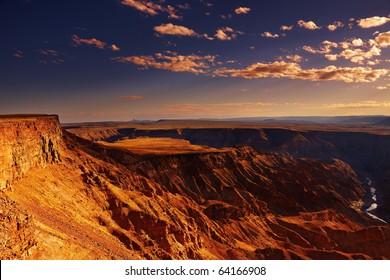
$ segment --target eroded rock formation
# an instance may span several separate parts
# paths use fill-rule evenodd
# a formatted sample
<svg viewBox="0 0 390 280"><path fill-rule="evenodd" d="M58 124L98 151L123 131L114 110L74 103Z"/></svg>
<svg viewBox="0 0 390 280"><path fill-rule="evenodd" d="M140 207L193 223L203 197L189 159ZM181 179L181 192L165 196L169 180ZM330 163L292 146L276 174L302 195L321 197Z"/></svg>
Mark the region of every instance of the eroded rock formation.
<svg viewBox="0 0 390 280"><path fill-rule="evenodd" d="M258 259L390 259L390 227L366 215L363 210L365 191L363 184L351 166L342 160L322 161L311 159L300 159L273 154L265 154L247 146L237 146L218 152L143 157L127 151L108 148L77 137L61 129L56 116L0 119L0 145L2 190L0 200L0 239L6 246L0 248L1 259Z"/></svg>

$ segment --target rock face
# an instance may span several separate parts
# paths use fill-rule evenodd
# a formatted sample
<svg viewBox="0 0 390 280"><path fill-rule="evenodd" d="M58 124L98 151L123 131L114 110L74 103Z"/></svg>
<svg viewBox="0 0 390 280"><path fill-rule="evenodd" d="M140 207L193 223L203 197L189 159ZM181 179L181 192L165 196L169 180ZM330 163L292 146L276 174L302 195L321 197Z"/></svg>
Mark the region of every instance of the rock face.
<svg viewBox="0 0 390 280"><path fill-rule="evenodd" d="M110 134L102 134L95 130L91 134L90 130L75 130L76 134L87 139L113 141L130 138L143 137L168 137L188 140L193 144L219 148L230 147L236 145L246 145L264 153L271 153L286 157L303 158L310 158L332 163L334 159L339 159L349 164L358 174L362 181L368 177L374 181L377 191L377 196L380 203L375 213L390 223L390 187L389 183L390 179L390 135L341 131L292 130L279 128L231 128L175 129L158 129L148 130L129 128L121 128L119 129L112 129Z"/></svg>
<svg viewBox="0 0 390 280"><path fill-rule="evenodd" d="M108 148L77 137L61 129L56 116L0 119L0 154L2 163L0 177L3 186L0 198L0 242L7 245L0 247L0 258L6 259L257 259L390 259L390 227L362 213L365 195L364 186L351 166L342 160L321 161L313 159L301 159L260 152L248 146L238 146L215 152L144 157L122 150Z"/></svg>
<svg viewBox="0 0 390 280"><path fill-rule="evenodd" d="M6 189L7 187L11 186L13 182L24 175L30 169L36 167L44 168L48 164L59 162L61 160L59 154L60 146L62 142L62 129L59 124L57 116L39 116L37 117L22 117L4 118L0 119L0 145L1 149L0 156L0 190Z"/></svg>

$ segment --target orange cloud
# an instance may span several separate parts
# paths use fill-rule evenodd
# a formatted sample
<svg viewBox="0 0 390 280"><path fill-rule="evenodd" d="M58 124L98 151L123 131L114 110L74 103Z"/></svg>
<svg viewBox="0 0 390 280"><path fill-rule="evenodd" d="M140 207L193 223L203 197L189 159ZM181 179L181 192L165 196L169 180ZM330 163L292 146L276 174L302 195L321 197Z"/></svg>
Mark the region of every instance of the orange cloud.
<svg viewBox="0 0 390 280"><path fill-rule="evenodd" d="M113 44L110 46L110 49L113 51L120 51L121 50L117 45Z"/></svg>
<svg viewBox="0 0 390 280"><path fill-rule="evenodd" d="M390 22L390 18L386 17L383 17L375 16L373 17L362 19L358 21L358 25L362 28L368 28L377 27L385 24L389 22Z"/></svg>
<svg viewBox="0 0 390 280"><path fill-rule="evenodd" d="M168 13L168 17L174 19L178 19L182 18L177 13L176 9L172 6L168 5L167 6L161 5L163 4L157 4L151 1L139 0L120 0L123 5L129 6L137 10L152 16L154 16L159 14L159 12L163 12ZM163 1L160 1L160 3L163 3Z"/></svg>
<svg viewBox="0 0 390 280"><path fill-rule="evenodd" d="M376 89L381 90L385 90L390 89L390 84L386 84L388 85L382 85L376 86Z"/></svg>
<svg viewBox="0 0 390 280"><path fill-rule="evenodd" d="M238 14L246 14L250 12L251 10L250 8L246 7L240 7L236 9L235 8L235 13Z"/></svg>
<svg viewBox="0 0 390 280"><path fill-rule="evenodd" d="M317 54L328 54L332 52L332 48L337 48L338 46L338 44L337 43L325 40L325 41L322 42L321 45L320 49L314 49L313 47L309 46L303 46L303 49L308 52L310 53Z"/></svg>
<svg viewBox="0 0 390 280"><path fill-rule="evenodd" d="M386 102L368 101L361 101L363 102L348 103L344 103L328 104L322 107L328 108L341 109L364 109L383 108L390 108L390 102Z"/></svg>
<svg viewBox="0 0 390 280"><path fill-rule="evenodd" d="M90 45L92 45L100 49L104 49L106 45L106 43L95 38L87 39L83 39L74 34L72 36L72 40L75 44L79 46L83 44Z"/></svg>
<svg viewBox="0 0 390 280"><path fill-rule="evenodd" d="M375 41L380 47L385 48L389 47L390 45L390 31L382 33L380 33L375 39Z"/></svg>
<svg viewBox="0 0 390 280"><path fill-rule="evenodd" d="M215 75L221 76L240 77L247 79L268 78L268 77L275 78L285 78L318 81L323 81L332 80L341 81L349 83L356 82L372 82L384 76L388 75L389 70L385 69L374 69L367 67L356 67L352 68L348 67L343 67L329 66L317 69L315 68L306 70L301 68L299 64L293 62L275 61L277 62L263 63L256 63L247 67L248 68L236 70L237 69L215 71Z"/></svg>
<svg viewBox="0 0 390 280"><path fill-rule="evenodd" d="M303 58L302 56L298 55L287 55L286 57L285 55L285 59L290 61L297 62L301 62ZM284 58L282 57L278 58L282 60Z"/></svg>
<svg viewBox="0 0 390 280"><path fill-rule="evenodd" d="M201 35L196 32L195 31L184 26L177 25L171 24L173 23L169 23L167 24L163 24L154 27L154 31L155 31L160 34L165 35L183 36L198 37L209 37L205 34L206 35Z"/></svg>
<svg viewBox="0 0 390 280"><path fill-rule="evenodd" d="M353 39L352 42L351 42L354 47L360 47L364 45L364 43L362 39L358 38L357 39Z"/></svg>
<svg viewBox="0 0 390 280"><path fill-rule="evenodd" d="M280 30L285 31L291 31L293 29L293 25L289 26L283 25L280 27Z"/></svg>
<svg viewBox="0 0 390 280"><path fill-rule="evenodd" d="M215 56L208 55L204 56L194 55L196 54L186 55L180 55L174 52L169 52L162 53L157 53L153 56L139 56L117 57L112 59L117 62L128 63L132 63L140 66L144 69L150 68L154 68L167 70L175 72L189 72L197 74L206 74L211 65L215 60Z"/></svg>
<svg viewBox="0 0 390 280"><path fill-rule="evenodd" d="M97 39L96 38L86 39L81 38L74 34L72 35L72 39L73 43L77 46L80 46L84 44L94 46L100 49L106 49L107 43ZM113 51L119 51L120 49L117 45L113 44L107 47L107 48ZM47 49L46 52L48 51Z"/></svg>
<svg viewBox="0 0 390 280"><path fill-rule="evenodd" d="M132 95L128 96L119 96L119 99L126 100L140 100L144 98L143 96L139 96Z"/></svg>
<svg viewBox="0 0 390 280"><path fill-rule="evenodd" d="M299 20L298 23L299 27L307 29L312 30L320 29L322 27L317 26L313 21L308 21L308 22L301 20Z"/></svg>
<svg viewBox="0 0 390 280"><path fill-rule="evenodd" d="M354 63L361 64L375 65L381 62L377 59L371 60L373 58L381 55L381 47L386 47L390 42L390 31L388 34L384 33L380 33L375 40L364 41L360 38L355 38L345 41L338 43L327 41L322 42L321 46L318 50L310 46L304 46L303 49L308 52L316 54L324 54L325 58L331 61L335 61L340 58L345 58L343 59L349 60ZM338 48L344 49L336 53L331 53Z"/></svg>
<svg viewBox="0 0 390 280"><path fill-rule="evenodd" d="M336 29L344 27L344 24L343 23L339 21L335 21L334 23L327 26L328 30L333 31L337 30Z"/></svg>
<svg viewBox="0 0 390 280"><path fill-rule="evenodd" d="M263 37L272 38L277 38L280 36L277 34L273 34L269 32L264 32L260 35Z"/></svg>
<svg viewBox="0 0 390 280"><path fill-rule="evenodd" d="M239 102L237 103L209 103L203 104L193 103L177 104L165 105L162 113L167 114L190 114L193 116L200 116L211 115L215 116L220 114L221 116L225 116L232 113L237 113L237 110L241 109L245 111L246 113L250 112L257 113L264 108L268 108L277 104L270 103L256 102Z"/></svg>
<svg viewBox="0 0 390 280"><path fill-rule="evenodd" d="M220 40L224 40L223 41L227 40L231 40L237 38L238 35L242 35L244 33L242 32L233 30L233 29L229 27L225 27L217 30L215 35L214 36Z"/></svg>

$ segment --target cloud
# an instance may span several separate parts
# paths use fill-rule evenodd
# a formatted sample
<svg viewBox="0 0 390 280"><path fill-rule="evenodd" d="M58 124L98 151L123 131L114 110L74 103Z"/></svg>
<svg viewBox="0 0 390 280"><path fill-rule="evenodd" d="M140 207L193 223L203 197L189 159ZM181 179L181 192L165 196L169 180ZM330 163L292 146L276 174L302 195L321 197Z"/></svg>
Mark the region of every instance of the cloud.
<svg viewBox="0 0 390 280"><path fill-rule="evenodd" d="M187 3L183 4L181 4L177 5L177 7L184 10L188 10L191 9L191 5Z"/></svg>
<svg viewBox="0 0 390 280"><path fill-rule="evenodd" d="M362 39L358 38L357 39L353 39L352 42L351 42L354 47L360 47L364 45L364 43Z"/></svg>
<svg viewBox="0 0 390 280"><path fill-rule="evenodd" d="M226 14L228 15L222 15L218 16L222 19L225 19L232 18L232 15L230 14Z"/></svg>
<svg viewBox="0 0 390 280"><path fill-rule="evenodd" d="M215 75L220 76L241 77L246 79L269 78L285 78L318 81L331 81L329 80L341 81L349 83L356 82L372 82L384 76L388 75L389 70L385 69L373 69L369 67L337 67L333 65L317 69L315 68L306 70L302 69L300 65L294 62L275 61L277 62L263 63L256 63L251 65L244 69L229 69L214 71Z"/></svg>
<svg viewBox="0 0 390 280"><path fill-rule="evenodd" d="M56 50L50 49L41 49L37 51L39 53L44 56L45 56L44 58L39 60L40 63L45 64L52 63L56 64L60 64L64 63L64 60L61 58L59 58L64 56L64 53L61 52Z"/></svg>
<svg viewBox="0 0 390 280"><path fill-rule="evenodd" d="M373 17L362 19L361 18L358 22L358 25L362 28L368 28L377 27L385 24L389 22L390 22L390 18L386 17L373 16Z"/></svg>
<svg viewBox="0 0 390 280"><path fill-rule="evenodd" d="M341 109L366 109L385 108L390 108L390 102L386 102L368 101L361 101L363 102L348 103L344 103L328 104L322 107L328 108Z"/></svg>
<svg viewBox="0 0 390 280"><path fill-rule="evenodd" d="M286 59L290 61L297 62L301 62L303 58L302 56L298 55L289 55L285 56L285 60Z"/></svg>
<svg viewBox="0 0 390 280"><path fill-rule="evenodd" d="M74 34L72 36L72 41L78 46L83 45L81 44L92 45L100 49L105 49L106 43L95 38L87 39L83 39Z"/></svg>
<svg viewBox="0 0 390 280"><path fill-rule="evenodd" d="M121 50L117 45L113 44L111 44L110 49L113 51L120 51Z"/></svg>
<svg viewBox="0 0 390 280"><path fill-rule="evenodd" d="M363 64L363 61L367 59L368 60L375 56L379 56L381 53L381 49L380 49L375 46L371 47L368 51L365 51L361 49L347 49L342 51L338 56L355 63L362 64Z"/></svg>
<svg viewBox="0 0 390 280"><path fill-rule="evenodd" d="M130 95L128 96L120 96L117 98L124 100L140 100L144 98L143 96Z"/></svg>
<svg viewBox="0 0 390 280"><path fill-rule="evenodd" d="M384 48L390 45L390 32L383 33L379 33L375 40L371 39L365 41L360 38L352 38L347 41L343 41L338 43L330 42L328 43L328 47L325 45L317 50L307 46L303 48L308 52L316 53L325 54L325 58L332 61L342 58L361 65L365 64L370 65L375 65L380 63L381 61L377 59L371 60L375 57L380 56L382 52L381 48ZM333 49L341 48L342 50L335 53L331 53L334 51ZM324 41L323 44L326 42L328 41Z"/></svg>
<svg viewBox="0 0 390 280"><path fill-rule="evenodd" d="M155 3L151 1L139 0L120 0L123 5L129 6L137 10L147 14L151 16L154 16L159 14L159 12L163 12L167 13L169 18L175 19L179 19L182 17L177 14L177 13L176 9L172 6L169 5L165 6L164 5ZM161 4L164 1L160 1Z"/></svg>
<svg viewBox="0 0 390 280"><path fill-rule="evenodd" d="M277 34L273 34L269 32L264 32L260 35L263 37L272 38L276 38L281 37Z"/></svg>
<svg viewBox="0 0 390 280"><path fill-rule="evenodd" d="M117 45L113 44L107 47L107 43L102 41L95 38L85 39L81 38L74 34L72 36L72 41L76 46L80 46L84 44L94 46L100 49L106 49L106 47L111 50L114 51L119 51L120 49Z"/></svg>
<svg viewBox="0 0 390 280"><path fill-rule="evenodd" d="M240 7L236 9L235 8L235 13L238 14L246 14L250 12L251 10L250 8L246 7Z"/></svg>
<svg viewBox="0 0 390 280"><path fill-rule="evenodd" d="M382 85L376 86L376 89L381 90L385 90L390 89L390 84L386 84L388 85Z"/></svg>
<svg viewBox="0 0 390 280"><path fill-rule="evenodd" d="M278 104L259 102L239 102L235 103L207 103L203 104L195 103L173 104L168 105L164 106L163 114L191 114L191 116L199 116L203 117L209 115L215 116L218 115L224 116L234 114L241 109L246 112L257 113L264 108L268 108Z"/></svg>
<svg viewBox="0 0 390 280"><path fill-rule="evenodd" d="M334 23L327 26L327 29L331 31L335 31L336 29L344 27L344 24L343 23L339 21L335 21Z"/></svg>
<svg viewBox="0 0 390 280"><path fill-rule="evenodd" d="M310 21L306 22L302 20L299 20L298 23L299 27L307 29L312 30L320 29L322 27L317 26L313 21Z"/></svg>
<svg viewBox="0 0 390 280"><path fill-rule="evenodd" d="M293 25L289 26L283 25L280 27L280 30L285 31L291 31L293 29Z"/></svg>
<svg viewBox="0 0 390 280"><path fill-rule="evenodd" d="M332 48L337 48L338 46L338 44L337 43L325 40L321 43L321 47L318 49L316 49L310 46L303 46L303 49L308 52L310 53L317 54L328 54L332 52Z"/></svg>
<svg viewBox="0 0 390 280"><path fill-rule="evenodd" d="M48 49L41 49L37 51L39 52L39 53L43 55L50 56L58 56L63 55L65 54L61 52L56 50Z"/></svg>
<svg viewBox="0 0 390 280"><path fill-rule="evenodd" d="M380 33L375 39L375 41L380 47L385 48L389 47L390 45L390 31L382 33Z"/></svg>
<svg viewBox="0 0 390 280"><path fill-rule="evenodd" d="M124 63L132 63L143 67L140 69L154 68L172 71L175 72L189 72L197 74L206 74L210 67L212 63L214 63L216 57L211 55L201 56L193 54L189 55L180 55L174 52L168 51L164 53L157 53L153 56L139 56L117 57L112 58L113 61Z"/></svg>
<svg viewBox="0 0 390 280"><path fill-rule="evenodd" d="M184 36L197 37L201 37L209 39L212 39L206 34L202 34L204 35L199 34L193 30L186 27L185 26L175 25L171 23L167 23L169 24L163 24L154 27L154 31L162 35Z"/></svg>
<svg viewBox="0 0 390 280"><path fill-rule="evenodd" d="M40 63L45 64L52 63L57 64L61 64L65 62L63 59L59 59L55 58L56 59L44 60L39 60Z"/></svg>
<svg viewBox="0 0 390 280"><path fill-rule="evenodd" d="M220 40L226 41L224 40L231 40L237 38L238 35L242 35L244 33L240 31L236 31L229 27L224 27L217 30L214 36Z"/></svg>
<svg viewBox="0 0 390 280"><path fill-rule="evenodd" d="M24 54L23 52L18 50L19 51L15 51L13 54L13 56L19 59L23 58Z"/></svg>
<svg viewBox="0 0 390 280"><path fill-rule="evenodd" d="M347 41L343 41L338 43L327 41L323 41L319 49L316 49L310 46L304 46L303 49L308 52L315 54L324 54L325 58L331 61L335 61L342 58L361 65L366 63L368 65L375 65L381 62L377 59L373 60L370 60L375 57L380 56L382 51L381 48L389 45L390 41L390 32L386 33L380 33L375 40L370 39L370 40L365 41L360 38L352 38ZM339 48L343 49L334 54L335 49L339 49Z"/></svg>

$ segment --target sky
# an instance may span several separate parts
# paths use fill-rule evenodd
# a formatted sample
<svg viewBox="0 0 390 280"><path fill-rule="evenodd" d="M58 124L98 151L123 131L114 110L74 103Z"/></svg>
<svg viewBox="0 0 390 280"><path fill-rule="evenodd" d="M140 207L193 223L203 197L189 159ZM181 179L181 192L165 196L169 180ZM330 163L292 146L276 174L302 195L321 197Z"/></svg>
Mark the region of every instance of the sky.
<svg viewBox="0 0 390 280"><path fill-rule="evenodd" d="M69 0L65 1L47 0L0 0L0 114L33 113L59 114L61 122L148 120L172 119L299 116L385 115L390 115L390 0L265 1L245 0L157 0Z"/></svg>

